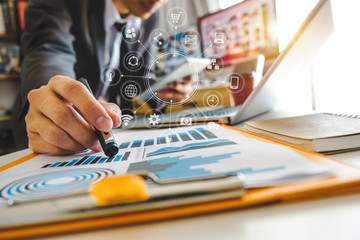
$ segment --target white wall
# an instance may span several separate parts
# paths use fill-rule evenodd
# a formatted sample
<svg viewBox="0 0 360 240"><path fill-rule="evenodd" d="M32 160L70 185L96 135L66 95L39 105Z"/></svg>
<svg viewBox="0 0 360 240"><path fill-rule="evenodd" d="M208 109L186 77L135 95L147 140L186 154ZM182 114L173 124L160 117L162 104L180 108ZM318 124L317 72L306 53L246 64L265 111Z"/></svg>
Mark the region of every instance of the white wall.
<svg viewBox="0 0 360 240"><path fill-rule="evenodd" d="M360 109L359 105L360 101L360 77L358 72L360 64L360 25L360 1L354 0L331 0L333 13L335 32L321 50L314 60L314 70L316 105L318 110L332 112L360 114Z"/></svg>

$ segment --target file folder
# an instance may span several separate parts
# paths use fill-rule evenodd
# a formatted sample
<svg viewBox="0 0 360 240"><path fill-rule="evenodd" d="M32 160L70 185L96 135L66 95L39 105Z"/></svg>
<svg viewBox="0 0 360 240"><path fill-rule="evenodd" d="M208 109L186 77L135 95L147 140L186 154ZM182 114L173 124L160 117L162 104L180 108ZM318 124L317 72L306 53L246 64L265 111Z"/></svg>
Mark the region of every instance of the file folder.
<svg viewBox="0 0 360 240"><path fill-rule="evenodd" d="M117 206L106 209L99 209L98 215L95 211L89 212L86 211L78 213L78 217L73 219L65 218L48 223L38 224L29 224L12 228L0 228L0 238L6 239L32 237L99 229L106 227L125 226L132 224L138 224L168 219L206 214L228 210L237 209L271 203L278 203L290 201L297 201L303 199L328 196L354 192L360 190L360 170L350 165L324 155L293 147L287 146L302 156L321 165L329 166L337 170L336 176L329 176L269 187L248 189L244 195L232 196L223 197L219 199L201 199L201 197L195 201L185 201L181 198L167 199L170 201L164 204L160 202L152 208L147 208L145 203L139 208L135 207L126 211L121 211L121 206ZM224 127L238 132L246 137L274 144L283 144L260 136L227 126ZM34 156L32 155L16 161L14 164L24 161ZM15 165L11 164L6 167L11 167ZM4 166L0 170L5 170Z"/></svg>

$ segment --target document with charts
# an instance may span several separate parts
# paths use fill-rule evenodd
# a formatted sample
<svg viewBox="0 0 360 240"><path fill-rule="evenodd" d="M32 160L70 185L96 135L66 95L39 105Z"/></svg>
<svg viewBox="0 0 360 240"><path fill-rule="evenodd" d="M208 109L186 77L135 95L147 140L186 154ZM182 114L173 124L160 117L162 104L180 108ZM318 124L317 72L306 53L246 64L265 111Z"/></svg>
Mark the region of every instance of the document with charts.
<svg viewBox="0 0 360 240"><path fill-rule="evenodd" d="M116 156L109 158L101 153L86 152L70 156L60 156L40 155L4 171L0 173L0 203L5 204L7 200L11 199L19 201L31 199L38 199L56 196L60 196L85 191L91 182L103 179L104 177L116 174L123 174L142 171L152 172L161 179L180 179L226 173L242 173L245 177L245 186L248 188L270 186L336 174L334 169L318 164L306 158L293 149L282 145L258 140L240 132L213 123L208 125L183 127L179 128L133 131L123 131L115 134L120 149Z"/></svg>

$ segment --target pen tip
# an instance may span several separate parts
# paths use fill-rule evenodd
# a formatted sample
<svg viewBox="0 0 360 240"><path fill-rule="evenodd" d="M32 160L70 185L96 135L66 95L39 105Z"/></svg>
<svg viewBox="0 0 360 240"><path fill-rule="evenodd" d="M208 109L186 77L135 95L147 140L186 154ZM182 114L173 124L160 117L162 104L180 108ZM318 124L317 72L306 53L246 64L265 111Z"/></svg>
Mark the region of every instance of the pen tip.
<svg viewBox="0 0 360 240"><path fill-rule="evenodd" d="M106 145L104 151L105 154L109 157L111 157L117 154L119 150L118 146L114 143L110 143Z"/></svg>

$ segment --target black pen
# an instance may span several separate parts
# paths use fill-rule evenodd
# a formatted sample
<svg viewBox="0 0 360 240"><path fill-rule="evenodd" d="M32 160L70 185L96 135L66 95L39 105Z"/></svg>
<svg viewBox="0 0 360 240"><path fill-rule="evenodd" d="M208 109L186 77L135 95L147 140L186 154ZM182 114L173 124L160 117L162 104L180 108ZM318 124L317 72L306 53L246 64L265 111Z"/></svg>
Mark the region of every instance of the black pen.
<svg viewBox="0 0 360 240"><path fill-rule="evenodd" d="M94 127L96 137L97 137L105 154L106 155L110 157L111 157L118 153L119 149L114 137L111 131L107 132L103 132L99 130ZM86 79L84 78L80 78L77 80L84 84L91 94L93 94L89 85Z"/></svg>

